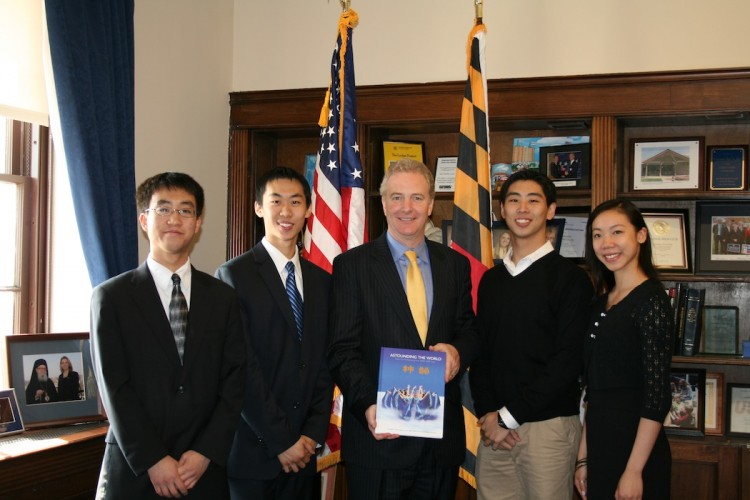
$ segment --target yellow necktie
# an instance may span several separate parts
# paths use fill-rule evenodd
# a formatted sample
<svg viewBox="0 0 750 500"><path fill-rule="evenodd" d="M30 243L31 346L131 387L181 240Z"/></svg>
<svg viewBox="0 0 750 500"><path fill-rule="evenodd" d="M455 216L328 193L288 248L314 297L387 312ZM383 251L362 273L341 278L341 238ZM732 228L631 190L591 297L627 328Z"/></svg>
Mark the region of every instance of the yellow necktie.
<svg viewBox="0 0 750 500"><path fill-rule="evenodd" d="M425 345L428 325L427 318L427 314L426 293L423 278L417 260L416 252L409 250L404 254L409 261L406 277L406 292L409 305L423 346Z"/></svg>

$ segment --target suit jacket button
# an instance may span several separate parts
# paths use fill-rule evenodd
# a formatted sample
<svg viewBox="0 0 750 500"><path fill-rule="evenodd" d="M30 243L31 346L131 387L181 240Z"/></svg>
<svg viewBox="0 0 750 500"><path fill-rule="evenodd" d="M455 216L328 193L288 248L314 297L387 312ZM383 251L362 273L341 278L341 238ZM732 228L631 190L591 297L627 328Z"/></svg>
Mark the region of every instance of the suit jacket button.
<svg viewBox="0 0 750 500"><path fill-rule="evenodd" d="M300 403L299 402L295 402L293 406L294 409L298 409L300 407Z"/></svg>
<svg viewBox="0 0 750 500"><path fill-rule="evenodd" d="M183 394L184 392L184 388L181 384L181 386L179 386L178 391L179 394Z"/></svg>
<svg viewBox="0 0 750 500"><path fill-rule="evenodd" d="M305 369L307 365L304 363L300 363L299 367L301 370Z"/></svg>

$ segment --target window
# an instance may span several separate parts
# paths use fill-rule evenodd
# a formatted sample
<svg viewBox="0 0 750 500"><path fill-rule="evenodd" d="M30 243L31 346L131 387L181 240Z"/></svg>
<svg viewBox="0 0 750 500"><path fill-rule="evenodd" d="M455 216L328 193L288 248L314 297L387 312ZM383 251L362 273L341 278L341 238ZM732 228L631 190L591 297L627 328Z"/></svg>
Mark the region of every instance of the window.
<svg viewBox="0 0 750 500"><path fill-rule="evenodd" d="M0 246L0 335L22 332L36 332L43 323L37 312L43 310L36 292L42 290L39 286L39 278L43 276L44 269L40 268L40 236L43 244L46 230L46 218L40 216L42 206L40 193L47 192L41 181L47 178L46 143L46 127L0 118L0 209L3 215L0 219L0 234L3 240Z"/></svg>

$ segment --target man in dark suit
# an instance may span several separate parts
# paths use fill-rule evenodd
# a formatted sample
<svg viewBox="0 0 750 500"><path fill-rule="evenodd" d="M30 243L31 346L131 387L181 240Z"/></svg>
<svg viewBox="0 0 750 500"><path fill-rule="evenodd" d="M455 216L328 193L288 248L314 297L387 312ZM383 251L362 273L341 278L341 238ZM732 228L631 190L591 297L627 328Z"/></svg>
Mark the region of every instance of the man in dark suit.
<svg viewBox="0 0 750 500"><path fill-rule="evenodd" d="M346 465L350 497L360 500L387 498L436 499L454 499L458 470L465 454L465 431L458 375L465 370L476 354L479 339L474 324L469 261L446 246L425 240L423 229L434 205L434 179L429 169L419 161L402 159L387 170L379 191L388 225L387 233L372 242L350 250L335 258L331 304L331 338L328 350L329 367L344 396L342 439L342 452ZM376 407L381 346L446 352L444 436L441 440L407 437L376 433ZM424 286L427 314L423 334L414 318L406 292L408 260L405 253L414 250Z"/></svg>
<svg viewBox="0 0 750 500"><path fill-rule="evenodd" d="M245 381L245 350L240 309L236 294L229 286L191 266L189 254L202 223L203 191L199 184L187 174L168 172L149 178L138 187L136 194L140 224L149 239L150 251L146 262L136 269L106 281L94 289L91 307L91 344L95 371L110 424L96 498L137 499L185 496L210 499L228 497L226 462L241 408Z"/></svg>
<svg viewBox="0 0 750 500"><path fill-rule="evenodd" d="M280 167L271 170L258 181L256 190L255 213L264 220L265 236L252 250L220 266L216 276L234 287L240 298L249 358L257 358L261 374L248 370L245 401L229 459L229 479L232 498L243 499L253 498L298 500L313 498L316 468L315 449L324 443L330 417L333 387L325 361L325 351L328 329L328 307L330 274L300 257L297 245L299 236L311 211L310 187L303 176L290 168ZM297 325L287 286L295 286L302 300L300 332ZM293 285L287 281L294 277Z"/></svg>

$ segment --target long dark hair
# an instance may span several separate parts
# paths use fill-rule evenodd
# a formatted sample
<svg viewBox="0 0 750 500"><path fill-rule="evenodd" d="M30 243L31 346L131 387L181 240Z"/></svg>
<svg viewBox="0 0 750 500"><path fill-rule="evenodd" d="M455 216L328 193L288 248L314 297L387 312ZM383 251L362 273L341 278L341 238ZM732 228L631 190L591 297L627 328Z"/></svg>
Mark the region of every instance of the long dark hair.
<svg viewBox="0 0 750 500"><path fill-rule="evenodd" d="M597 294L603 294L612 289L615 284L614 273L608 269L596 256L593 249L592 224L597 217L606 211L615 210L625 215L637 231L646 228L646 239L640 246L638 261L638 266L646 275L650 279L659 281L659 277L652 260L652 248L650 235L642 215L639 210L632 202L621 199L612 199L599 204L591 213L586 224L586 242L585 257L590 269L593 282Z"/></svg>

